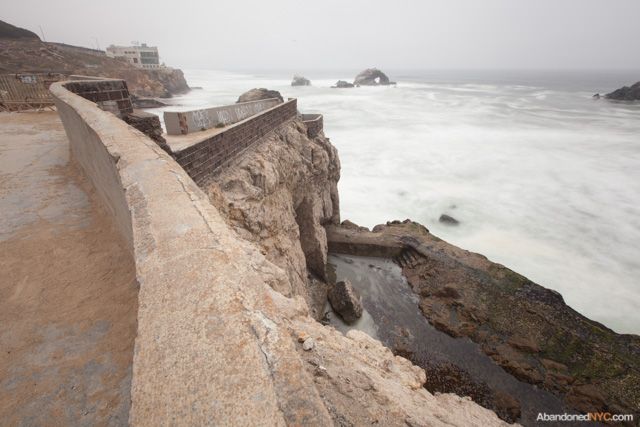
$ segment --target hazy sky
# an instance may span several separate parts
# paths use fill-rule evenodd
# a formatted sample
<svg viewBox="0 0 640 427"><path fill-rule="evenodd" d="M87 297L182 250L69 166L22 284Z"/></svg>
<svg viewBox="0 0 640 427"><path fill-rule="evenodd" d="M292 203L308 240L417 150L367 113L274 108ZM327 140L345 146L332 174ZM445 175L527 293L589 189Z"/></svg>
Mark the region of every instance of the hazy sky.
<svg viewBox="0 0 640 427"><path fill-rule="evenodd" d="M161 59L169 65L191 68L243 69L359 69L371 66L389 69L427 69L512 68L576 69L587 68L640 69L640 0L389 0L385 1L335 0L325 1L283 0L167 1L111 0L107 1L75 0L38 1L34 0L1 0L1 19L40 33L38 25L42 26L47 40L94 47L97 39L101 49L110 44L128 44L135 40L159 46Z"/></svg>

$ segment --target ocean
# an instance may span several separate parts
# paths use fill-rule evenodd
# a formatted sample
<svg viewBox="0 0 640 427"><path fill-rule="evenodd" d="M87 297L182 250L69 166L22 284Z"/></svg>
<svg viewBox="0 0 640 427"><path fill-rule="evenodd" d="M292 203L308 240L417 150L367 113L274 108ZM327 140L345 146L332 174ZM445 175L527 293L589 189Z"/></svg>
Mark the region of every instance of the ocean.
<svg viewBox="0 0 640 427"><path fill-rule="evenodd" d="M184 70L189 86L202 88L170 100L174 111L233 103L242 92L258 86L280 91L284 97L297 97L300 112L324 114L324 132L338 149L343 169L339 186L342 218L369 227L391 220L410 218L425 225L434 234L455 245L479 253L522 274L537 283L560 292L570 307L620 333L640 333L640 105L591 99L594 92L605 93L640 80L640 72L612 71L418 71L384 70L398 86L331 89L338 79L352 81L358 70L300 73L312 81L311 87L290 87L292 71L240 72ZM455 227L438 222L441 214L449 214L461 223Z"/></svg>

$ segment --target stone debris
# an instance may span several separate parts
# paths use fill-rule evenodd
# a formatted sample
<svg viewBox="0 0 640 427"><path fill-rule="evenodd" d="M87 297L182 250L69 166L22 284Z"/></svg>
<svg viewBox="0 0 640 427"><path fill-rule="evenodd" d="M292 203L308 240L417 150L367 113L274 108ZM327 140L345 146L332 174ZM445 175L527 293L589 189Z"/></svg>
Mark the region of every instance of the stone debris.
<svg viewBox="0 0 640 427"><path fill-rule="evenodd" d="M305 340L303 344L303 348L305 351L309 351L311 350L315 347L315 343L314 339L310 337Z"/></svg>

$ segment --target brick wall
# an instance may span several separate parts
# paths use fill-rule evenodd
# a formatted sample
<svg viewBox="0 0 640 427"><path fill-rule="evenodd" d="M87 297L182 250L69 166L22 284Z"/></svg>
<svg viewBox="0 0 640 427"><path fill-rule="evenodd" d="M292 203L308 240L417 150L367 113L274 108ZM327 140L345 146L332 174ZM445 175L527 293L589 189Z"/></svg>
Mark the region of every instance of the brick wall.
<svg viewBox="0 0 640 427"><path fill-rule="evenodd" d="M173 154L176 160L197 184L201 184L208 178L221 166L258 141L264 136L287 121L295 118L297 114L297 99L292 99L257 115L235 124L206 140Z"/></svg>
<svg viewBox="0 0 640 427"><path fill-rule="evenodd" d="M307 128L307 133L308 137L312 138L316 136L319 132L323 130L323 116L320 114L302 114L302 119Z"/></svg>
<svg viewBox="0 0 640 427"><path fill-rule="evenodd" d="M133 113L125 115L122 119L128 124L150 137L153 140L162 148L166 151L170 153L170 150L163 135L163 131L159 117L153 114L138 110L134 110Z"/></svg>
<svg viewBox="0 0 640 427"><path fill-rule="evenodd" d="M127 85L124 80L89 80L85 81L72 81L63 85L66 89L82 97L95 103L103 110L111 112L121 118L133 112L133 107L131 102Z"/></svg>

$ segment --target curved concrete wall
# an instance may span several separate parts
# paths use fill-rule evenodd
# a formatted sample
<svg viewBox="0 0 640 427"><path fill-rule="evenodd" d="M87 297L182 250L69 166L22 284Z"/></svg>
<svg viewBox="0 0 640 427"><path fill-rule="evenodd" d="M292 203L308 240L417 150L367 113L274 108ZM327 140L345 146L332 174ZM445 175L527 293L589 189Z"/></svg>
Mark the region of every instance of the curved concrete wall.
<svg viewBox="0 0 640 427"><path fill-rule="evenodd" d="M268 283L287 279L284 272L268 262L254 246L239 238L227 225L205 195L179 165L152 141L110 113L100 110L95 104L68 91L61 82L51 88L70 143L73 156L89 178L128 242L134 258L139 285L138 330L135 345L131 394L132 403L129 421L133 425L331 425L331 419L299 356L289 333L281 326L283 306L306 315L301 306L272 290Z"/></svg>

